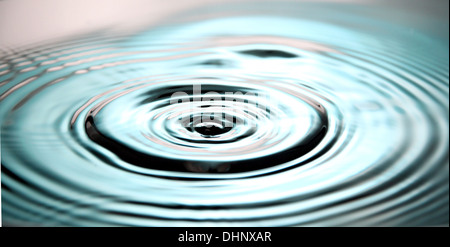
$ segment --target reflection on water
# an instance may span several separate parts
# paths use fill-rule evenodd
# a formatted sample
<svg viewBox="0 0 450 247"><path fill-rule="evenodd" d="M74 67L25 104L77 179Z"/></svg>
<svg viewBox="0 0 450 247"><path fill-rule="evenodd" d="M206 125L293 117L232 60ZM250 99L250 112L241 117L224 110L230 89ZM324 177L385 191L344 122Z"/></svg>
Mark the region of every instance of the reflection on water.
<svg viewBox="0 0 450 247"><path fill-rule="evenodd" d="M80 226L126 225L147 226L282 226L289 225L338 226L407 226L448 224L448 156L449 94L448 35L422 28L414 29L404 23L418 17L412 14L396 21L389 9L367 5L298 3L294 5L266 5L242 4L240 8L222 4L211 18L201 9L188 12L159 26L137 33L118 35L103 34L12 52L0 60L0 103L3 223L7 225ZM424 16L421 23L438 24L431 16ZM389 18L380 18L383 10Z"/></svg>

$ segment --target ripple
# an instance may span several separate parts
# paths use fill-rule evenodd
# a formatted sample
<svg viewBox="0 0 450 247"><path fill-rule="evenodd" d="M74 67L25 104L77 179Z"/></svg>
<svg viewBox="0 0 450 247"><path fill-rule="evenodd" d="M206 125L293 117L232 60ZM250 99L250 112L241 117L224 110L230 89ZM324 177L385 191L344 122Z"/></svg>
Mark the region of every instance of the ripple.
<svg viewBox="0 0 450 247"><path fill-rule="evenodd" d="M103 36L35 47L5 55L0 66L0 102L3 216L5 225L92 226L134 225L146 226L408 226L448 224L448 96L448 46L438 38L419 33L408 37L405 27L361 17L362 27L300 18L252 15L224 17L159 27L130 35Z"/></svg>

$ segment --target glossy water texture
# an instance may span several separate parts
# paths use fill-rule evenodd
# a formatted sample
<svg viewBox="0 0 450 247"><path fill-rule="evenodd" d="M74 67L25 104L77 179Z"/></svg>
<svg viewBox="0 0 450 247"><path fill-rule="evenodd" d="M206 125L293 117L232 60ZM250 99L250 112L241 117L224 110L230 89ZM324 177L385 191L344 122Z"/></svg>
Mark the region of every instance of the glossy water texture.
<svg viewBox="0 0 450 247"><path fill-rule="evenodd" d="M104 34L12 52L2 58L0 68L0 105L3 223L8 225L73 226L294 226L415 226L448 224L449 149L449 89L448 38L363 14L357 15L342 14L324 6L308 9L306 4L298 13L284 16L270 13L229 15L176 22L137 33L113 36ZM226 114L228 118L215 121L209 117L215 113ZM207 99L207 92L216 92L214 100ZM322 15L313 15L319 9L328 11Z"/></svg>

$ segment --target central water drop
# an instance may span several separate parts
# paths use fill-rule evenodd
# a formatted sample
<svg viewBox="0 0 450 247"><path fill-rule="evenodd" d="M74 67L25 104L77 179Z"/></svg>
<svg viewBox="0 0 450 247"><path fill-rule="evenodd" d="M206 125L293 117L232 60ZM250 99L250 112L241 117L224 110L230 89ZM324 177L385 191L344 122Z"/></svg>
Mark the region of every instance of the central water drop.
<svg viewBox="0 0 450 247"><path fill-rule="evenodd" d="M203 136L208 138L223 134L229 132L231 129L231 127L224 127L223 125L213 122L208 122L204 123L201 123L194 127L194 129L195 131Z"/></svg>

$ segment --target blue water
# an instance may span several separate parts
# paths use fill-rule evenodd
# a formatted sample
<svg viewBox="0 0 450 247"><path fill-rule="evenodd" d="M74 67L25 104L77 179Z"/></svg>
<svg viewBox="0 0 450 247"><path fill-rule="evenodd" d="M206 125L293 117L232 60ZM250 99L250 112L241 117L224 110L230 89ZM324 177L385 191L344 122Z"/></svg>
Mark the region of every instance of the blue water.
<svg viewBox="0 0 450 247"><path fill-rule="evenodd" d="M24 226L109 226L122 225L145 226L423 226L448 225L449 157L449 65L448 26L430 16L419 17L413 13L397 20L395 11L367 6L304 4L279 13L283 8L244 9L244 13L202 17L202 11L188 13L142 32L117 34L103 33L11 52L0 60L0 104L3 225ZM418 17L426 28L407 24Z"/></svg>

